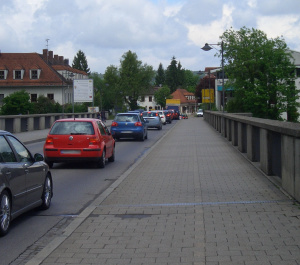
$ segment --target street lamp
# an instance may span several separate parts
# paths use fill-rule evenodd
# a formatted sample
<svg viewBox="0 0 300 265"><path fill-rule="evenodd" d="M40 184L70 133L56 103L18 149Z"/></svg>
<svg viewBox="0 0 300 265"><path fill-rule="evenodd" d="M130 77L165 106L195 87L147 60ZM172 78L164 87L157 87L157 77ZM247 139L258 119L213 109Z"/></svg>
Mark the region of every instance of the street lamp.
<svg viewBox="0 0 300 265"><path fill-rule="evenodd" d="M223 49L223 41L220 43L214 44L210 44L206 43L204 47L201 48L202 50L207 51L211 50L213 48L209 45L216 45L221 46L221 53L222 63L221 61L222 65L222 95L223 107L223 111L224 113L225 101L224 78L224 66Z"/></svg>
<svg viewBox="0 0 300 265"><path fill-rule="evenodd" d="M63 78L62 79L62 109L63 115L64 117L64 112L65 96L65 90L63 85L64 83L64 77L66 80L66 85L69 80L69 78L73 78L75 76L74 73L70 72L72 73L68 72L64 73L62 71L62 74L61 74ZM68 84L67 89L69 86ZM66 78L65 76L66 74Z"/></svg>

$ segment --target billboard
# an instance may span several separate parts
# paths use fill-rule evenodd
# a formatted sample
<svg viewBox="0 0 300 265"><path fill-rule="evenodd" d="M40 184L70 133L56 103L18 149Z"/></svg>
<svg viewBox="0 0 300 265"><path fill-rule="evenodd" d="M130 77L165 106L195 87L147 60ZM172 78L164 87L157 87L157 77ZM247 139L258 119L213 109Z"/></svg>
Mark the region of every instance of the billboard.
<svg viewBox="0 0 300 265"><path fill-rule="evenodd" d="M180 99L166 99L166 105L180 105Z"/></svg>
<svg viewBox="0 0 300 265"><path fill-rule="evenodd" d="M213 103L214 101L214 89L202 89L202 103Z"/></svg>
<svg viewBox="0 0 300 265"><path fill-rule="evenodd" d="M76 79L78 80L73 80L73 88L74 98L74 102L93 102L93 79Z"/></svg>

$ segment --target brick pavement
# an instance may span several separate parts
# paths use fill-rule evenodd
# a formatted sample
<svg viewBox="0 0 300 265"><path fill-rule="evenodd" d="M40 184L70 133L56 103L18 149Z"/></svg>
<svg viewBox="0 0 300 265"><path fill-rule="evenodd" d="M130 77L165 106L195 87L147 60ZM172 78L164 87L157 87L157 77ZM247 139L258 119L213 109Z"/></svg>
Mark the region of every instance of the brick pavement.
<svg viewBox="0 0 300 265"><path fill-rule="evenodd" d="M238 265L289 265L300 264L300 207L289 198L230 144L201 118L192 118L179 121L175 127L141 159L137 166L123 176L106 192L98 198L61 238L49 245L48 251L26 264L153 264Z"/></svg>

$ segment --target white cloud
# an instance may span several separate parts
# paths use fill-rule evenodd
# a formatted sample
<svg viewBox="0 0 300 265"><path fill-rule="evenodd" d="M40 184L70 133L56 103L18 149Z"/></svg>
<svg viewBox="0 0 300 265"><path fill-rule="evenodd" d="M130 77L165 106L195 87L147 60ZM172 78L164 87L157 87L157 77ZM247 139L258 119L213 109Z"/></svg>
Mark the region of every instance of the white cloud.
<svg viewBox="0 0 300 265"><path fill-rule="evenodd" d="M274 0L271 6L267 1L247 0L234 1L230 0L149 0L51 0L0 0L1 28L0 26L1 52L36 52L41 53L46 46L46 39L50 39L48 48L56 54L69 58L70 63L80 48L85 54L91 70L104 73L106 67L112 64L118 66L121 56L129 50L135 52L141 60L157 69L160 62L167 67L174 55L185 69L200 70L207 66L216 66L220 65L220 59L213 56L213 52L206 53L200 49L205 43L217 43L225 30L230 28L239 29L244 26L257 28L262 30L270 37L283 36L290 48L300 50L300 27L299 23L298 1L292 0L286 0L284 5L278 0Z"/></svg>

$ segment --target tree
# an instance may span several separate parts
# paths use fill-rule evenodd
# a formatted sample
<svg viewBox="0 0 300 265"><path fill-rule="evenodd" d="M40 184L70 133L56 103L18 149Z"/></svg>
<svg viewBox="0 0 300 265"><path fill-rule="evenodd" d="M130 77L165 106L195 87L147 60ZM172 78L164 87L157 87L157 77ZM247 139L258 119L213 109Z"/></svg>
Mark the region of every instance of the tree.
<svg viewBox="0 0 300 265"><path fill-rule="evenodd" d="M170 91L169 87L165 85L163 86L157 90L154 94L154 98L157 103L158 104L162 106L164 109L166 105L166 99L170 99L171 98Z"/></svg>
<svg viewBox="0 0 300 265"><path fill-rule="evenodd" d="M150 86L155 74L152 67L139 61L137 55L129 50L127 53L123 54L121 61L120 73L121 81L121 93L125 101L129 106L131 110L138 108L137 102L139 98Z"/></svg>
<svg viewBox="0 0 300 265"><path fill-rule="evenodd" d="M195 93L197 84L198 84L199 80L199 75L194 73L190 70L183 70L184 78L184 82L183 87L188 91L192 93Z"/></svg>
<svg viewBox="0 0 300 265"><path fill-rule="evenodd" d="M107 109L113 108L114 106L115 110L123 108L122 107L123 101L123 97L121 91L121 85L120 87L121 81L120 74L118 68L112 65L110 65L106 70L104 76L104 83L105 85L102 92L105 96L105 103L104 103Z"/></svg>
<svg viewBox="0 0 300 265"><path fill-rule="evenodd" d="M26 114L31 113L32 107L32 103L30 102L30 98L29 94L25 90L21 90L13 93L3 99L3 104L1 111L2 115L11 115Z"/></svg>
<svg viewBox="0 0 300 265"><path fill-rule="evenodd" d="M177 62L175 57L173 56L170 64L167 68L166 73L166 84L170 89L172 94L176 89L177 89L179 84L178 83L178 75Z"/></svg>
<svg viewBox="0 0 300 265"><path fill-rule="evenodd" d="M265 33L259 30L253 29L248 29L244 27L237 31L232 29L225 31L221 37L224 44L224 61L226 74L229 80L226 83L226 87L233 88L234 94L234 101L231 105L238 106L243 111L252 112L255 117L274 119L280 119L282 112L288 112L288 120L296 121L298 117L296 110L298 105L297 101L299 91L296 90L295 83L295 67L291 61L292 57L285 42L282 38L268 39Z"/></svg>
<svg viewBox="0 0 300 265"><path fill-rule="evenodd" d="M158 68L157 73L155 77L155 85L158 86L163 86L165 83L165 71L163 67L162 63L160 63Z"/></svg>
<svg viewBox="0 0 300 265"><path fill-rule="evenodd" d="M88 75L90 72L90 68L88 68L88 63L85 55L83 51L79 50L75 56L74 57L72 65L73 68L86 72Z"/></svg>

